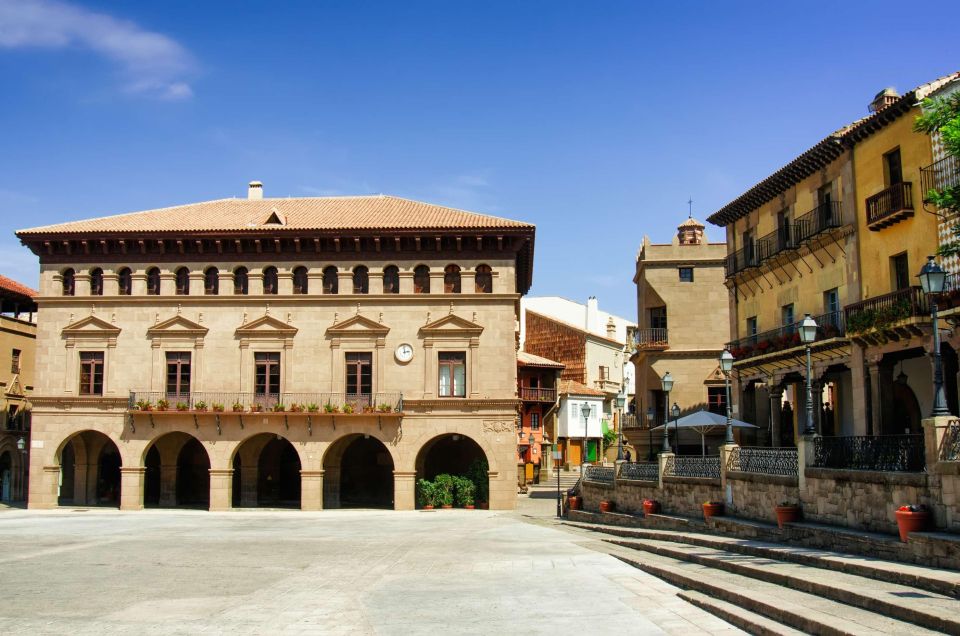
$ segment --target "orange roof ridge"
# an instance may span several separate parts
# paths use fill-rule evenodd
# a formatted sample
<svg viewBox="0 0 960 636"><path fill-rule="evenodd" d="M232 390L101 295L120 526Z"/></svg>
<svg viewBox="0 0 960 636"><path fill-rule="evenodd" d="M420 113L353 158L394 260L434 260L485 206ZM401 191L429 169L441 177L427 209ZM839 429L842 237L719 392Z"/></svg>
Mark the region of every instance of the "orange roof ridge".
<svg viewBox="0 0 960 636"><path fill-rule="evenodd" d="M0 290L4 290L16 294L26 296L33 298L39 295L39 292L8 277L0 275Z"/></svg>

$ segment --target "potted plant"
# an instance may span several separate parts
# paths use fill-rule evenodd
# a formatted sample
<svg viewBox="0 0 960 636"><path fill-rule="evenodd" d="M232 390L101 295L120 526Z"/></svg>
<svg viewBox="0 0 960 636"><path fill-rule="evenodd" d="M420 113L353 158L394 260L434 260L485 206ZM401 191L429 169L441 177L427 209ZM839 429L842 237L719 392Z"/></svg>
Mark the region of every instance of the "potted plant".
<svg viewBox="0 0 960 636"><path fill-rule="evenodd" d="M141 400L136 403L137 409L141 411L152 411L152 403L148 400Z"/></svg>
<svg viewBox="0 0 960 636"><path fill-rule="evenodd" d="M251 403L250 406L250 411L254 413L258 413L263 411L263 405L258 403Z"/></svg>
<svg viewBox="0 0 960 636"><path fill-rule="evenodd" d="M465 477L459 476L455 478L455 500L457 505L467 509L475 509L475 487L472 481Z"/></svg>
<svg viewBox="0 0 960 636"><path fill-rule="evenodd" d="M651 499L645 499L643 502L643 511L645 516L648 515L658 514L660 511L660 504L658 501Z"/></svg>
<svg viewBox="0 0 960 636"><path fill-rule="evenodd" d="M310 413L318 413L320 409L319 405L315 403L311 403L307 405L307 411Z"/></svg>
<svg viewBox="0 0 960 636"><path fill-rule="evenodd" d="M470 466L467 472L467 476L473 483L475 487L475 499L480 509L488 509L489 505L489 467L486 459L476 459Z"/></svg>
<svg viewBox="0 0 960 636"><path fill-rule="evenodd" d="M602 513L609 513L615 511L615 502L606 499L602 499L599 504L599 511Z"/></svg>
<svg viewBox="0 0 960 636"><path fill-rule="evenodd" d="M343 413L346 414L350 414L354 413L354 408L352 404L346 403L343 408Z"/></svg>
<svg viewBox="0 0 960 636"><path fill-rule="evenodd" d="M572 488L567 491L568 510L577 510L581 509L581 501L580 497L576 495L576 490Z"/></svg>
<svg viewBox="0 0 960 636"><path fill-rule="evenodd" d="M220 403L212 403L211 407L214 412L220 413L224 412L225 408L224 404Z"/></svg>
<svg viewBox="0 0 960 636"><path fill-rule="evenodd" d="M176 410L179 412L184 412L189 410L189 404L186 403L179 400L176 404Z"/></svg>
<svg viewBox="0 0 960 636"><path fill-rule="evenodd" d="M418 502L422 509L427 510L433 510L436 504L435 501L435 490L434 483L426 479L421 478L417 483L417 496Z"/></svg>
<svg viewBox="0 0 960 636"><path fill-rule="evenodd" d="M775 511L778 527L782 529L784 523L790 523L798 521L800 519L801 511L799 505L787 501L783 501L779 505L775 506Z"/></svg>
<svg viewBox="0 0 960 636"><path fill-rule="evenodd" d="M207 406L206 402L201 400L202 401L197 401L194 405L194 410L202 412L206 412L208 407Z"/></svg>
<svg viewBox="0 0 960 636"><path fill-rule="evenodd" d="M724 512L724 503L721 501L707 501L702 504L703 513L705 520L715 516L722 516Z"/></svg>
<svg viewBox="0 0 960 636"><path fill-rule="evenodd" d="M908 542L908 535L912 532L920 532L927 528L930 518L930 510L924 505L921 504L917 505L904 505L898 508L895 512L900 538L902 542Z"/></svg>
<svg viewBox="0 0 960 636"><path fill-rule="evenodd" d="M286 411L286 407L283 403L278 403L274 405L272 410L275 412L284 412Z"/></svg>
<svg viewBox="0 0 960 636"><path fill-rule="evenodd" d="M381 413L389 413L392 411L392 407L388 404L383 403L385 404L380 404L378 407L378 411Z"/></svg>
<svg viewBox="0 0 960 636"><path fill-rule="evenodd" d="M444 509L449 509L453 507L454 481L454 477L448 474L440 474L434 480L436 499L436 504L438 504Z"/></svg>
<svg viewBox="0 0 960 636"><path fill-rule="evenodd" d="M244 406L242 403L238 402L234 402L232 406L232 408L233 412L237 413L245 411L244 410Z"/></svg>
<svg viewBox="0 0 960 636"><path fill-rule="evenodd" d="M290 412L293 413L301 413L305 410L304 409L303 405L296 403L292 403L290 406Z"/></svg>
<svg viewBox="0 0 960 636"><path fill-rule="evenodd" d="M364 405L361 411L365 414L370 414L375 412L375 408L371 405Z"/></svg>
<svg viewBox="0 0 960 636"><path fill-rule="evenodd" d="M165 399L161 399L157 401L157 411L166 411L169 407L169 401Z"/></svg>

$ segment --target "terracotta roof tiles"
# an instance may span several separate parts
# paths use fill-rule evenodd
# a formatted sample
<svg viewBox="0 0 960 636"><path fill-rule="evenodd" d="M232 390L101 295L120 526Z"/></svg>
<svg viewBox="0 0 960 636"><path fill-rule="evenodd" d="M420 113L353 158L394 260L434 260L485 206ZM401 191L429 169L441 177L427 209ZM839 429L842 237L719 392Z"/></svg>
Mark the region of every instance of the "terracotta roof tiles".
<svg viewBox="0 0 960 636"><path fill-rule="evenodd" d="M581 383L571 380L560 380L558 388L561 395L594 396L601 397L605 397L606 395L603 391L591 388Z"/></svg>
<svg viewBox="0 0 960 636"><path fill-rule="evenodd" d="M566 367L564 364L539 356L523 351L518 351L517 356L518 366L527 366L562 369Z"/></svg>
<svg viewBox="0 0 960 636"><path fill-rule="evenodd" d="M0 292L6 292L10 294L24 296L31 298L38 296L38 292L14 280L0 274Z"/></svg>

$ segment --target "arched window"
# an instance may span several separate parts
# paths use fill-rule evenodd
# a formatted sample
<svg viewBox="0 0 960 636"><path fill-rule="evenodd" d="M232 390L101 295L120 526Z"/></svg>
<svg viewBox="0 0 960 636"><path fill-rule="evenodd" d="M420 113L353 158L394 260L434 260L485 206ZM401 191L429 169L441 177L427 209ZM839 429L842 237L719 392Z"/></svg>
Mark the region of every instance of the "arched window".
<svg viewBox="0 0 960 636"><path fill-rule="evenodd" d="M90 271L90 294L96 296L102 296L104 292L103 283L103 270L100 268L95 268Z"/></svg>
<svg viewBox="0 0 960 636"><path fill-rule="evenodd" d="M75 272L71 267L62 272L62 296L74 296L75 292Z"/></svg>
<svg viewBox="0 0 960 636"><path fill-rule="evenodd" d="M160 279L160 272L159 268L154 267L147 270L147 295L160 295L161 280Z"/></svg>
<svg viewBox="0 0 960 636"><path fill-rule="evenodd" d="M249 290L249 282L248 269L242 266L234 269L234 295L247 295Z"/></svg>
<svg viewBox="0 0 960 636"><path fill-rule="evenodd" d="M190 291L190 287L189 270L185 267L179 267L175 273L175 278L176 286L175 291L176 295L189 295Z"/></svg>
<svg viewBox="0 0 960 636"><path fill-rule="evenodd" d="M430 294L430 271L428 265L418 265L414 270L414 293L421 294Z"/></svg>
<svg viewBox="0 0 960 636"><path fill-rule="evenodd" d="M456 265L452 264L446 267L444 271L444 293L461 293L461 284L460 267Z"/></svg>
<svg viewBox="0 0 960 636"><path fill-rule="evenodd" d="M132 295L132 274L130 268L124 267L118 271L118 295L127 296Z"/></svg>
<svg viewBox="0 0 960 636"><path fill-rule="evenodd" d="M293 271L293 293L304 295L308 293L308 273L307 268L303 266L298 266Z"/></svg>
<svg viewBox="0 0 960 636"><path fill-rule="evenodd" d="M274 295L278 294L278 275L277 268L273 266L269 266L263 269L263 294Z"/></svg>
<svg viewBox="0 0 960 636"><path fill-rule="evenodd" d="M219 271L217 267L211 266L204 271L204 291L205 295L218 295L219 291Z"/></svg>
<svg viewBox="0 0 960 636"><path fill-rule="evenodd" d="M328 266L323 271L323 294L338 294L338 277L337 268L333 266Z"/></svg>
<svg viewBox="0 0 960 636"><path fill-rule="evenodd" d="M399 293L399 267L391 265L383 269L383 293L388 294L395 294Z"/></svg>
<svg viewBox="0 0 960 636"><path fill-rule="evenodd" d="M369 280L368 269L366 266L360 265L355 268L353 272L353 294L367 294L369 291Z"/></svg>
<svg viewBox="0 0 960 636"><path fill-rule="evenodd" d="M484 264L476 267L475 280L475 293L492 293L492 285L493 281L492 274L492 270L490 266Z"/></svg>

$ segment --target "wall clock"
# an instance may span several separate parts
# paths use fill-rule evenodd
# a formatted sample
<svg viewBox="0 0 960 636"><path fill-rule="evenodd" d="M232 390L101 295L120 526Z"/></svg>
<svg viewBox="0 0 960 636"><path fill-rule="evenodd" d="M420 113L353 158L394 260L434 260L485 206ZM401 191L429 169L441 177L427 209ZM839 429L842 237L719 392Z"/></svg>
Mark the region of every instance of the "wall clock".
<svg viewBox="0 0 960 636"><path fill-rule="evenodd" d="M414 355L413 347L410 344L404 343L398 346L395 351L395 356L398 361L404 363L411 361Z"/></svg>

